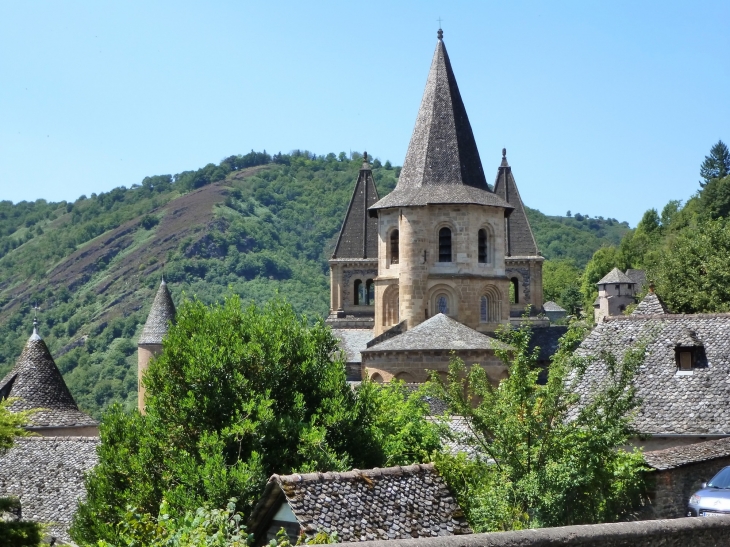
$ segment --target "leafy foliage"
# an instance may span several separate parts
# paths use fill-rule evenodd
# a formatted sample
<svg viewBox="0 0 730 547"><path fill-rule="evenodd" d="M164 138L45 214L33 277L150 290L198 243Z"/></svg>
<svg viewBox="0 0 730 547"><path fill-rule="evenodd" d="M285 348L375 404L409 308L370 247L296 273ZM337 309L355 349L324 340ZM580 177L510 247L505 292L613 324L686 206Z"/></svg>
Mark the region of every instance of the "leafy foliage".
<svg viewBox="0 0 730 547"><path fill-rule="evenodd" d="M704 186L714 179L719 179L727 177L730 173L730 152L724 142L720 140L710 149L710 155L705 157L700 169L700 174L704 181L699 184Z"/></svg>
<svg viewBox="0 0 730 547"><path fill-rule="evenodd" d="M343 362L331 358L337 346L331 332L321 320L311 325L278 299L260 307L252 305L242 308L240 298L233 296L209 308L197 300L185 302L178 311L177 322L166 337L163 353L152 363L144 380L147 391L147 414L125 413L117 406L105 414L101 427L100 461L87 479L88 500L80 505L71 532L76 541L89 543L101 538L114 543L126 506L136 507L141 514L154 514L164 498L172 514L182 515L206 504L219 508L232 496L238 497L237 509L246 514L263 490L267 478L274 473L340 470L419 462L440 445L436 429L426 419L425 403L407 398L400 384L383 387L367 382L356 393L346 383Z"/></svg>
<svg viewBox="0 0 730 547"><path fill-rule="evenodd" d="M572 315L577 314L581 306L580 285L581 270L578 268L573 260L565 259L559 259L555 260L548 260L543 263L543 292L545 302L552 301L556 302L565 309Z"/></svg>
<svg viewBox="0 0 730 547"><path fill-rule="evenodd" d="M601 356L607 364L607 381L587 400L580 401L573 388L585 372L588 362L572 353L587 332L584 326L573 323L550 364L547 385L538 384L537 350L529 352L530 328L502 331L501 339L511 347L496 351L509 370L509 376L494 387L480 366L467 367L458 358L452 361L446 384L433 375L431 392L446 401L450 412L464 417L472 439L482 451L482 457L469 461L464 456L440 455L437 466L453 488L475 531L491 531L612 521L617 520L642 501L644 463L640 451L627 452L623 448L632 432L630 419L638 404L632 382L636 371L642 362L644 349L640 347L630 349L620 363L610 355Z"/></svg>

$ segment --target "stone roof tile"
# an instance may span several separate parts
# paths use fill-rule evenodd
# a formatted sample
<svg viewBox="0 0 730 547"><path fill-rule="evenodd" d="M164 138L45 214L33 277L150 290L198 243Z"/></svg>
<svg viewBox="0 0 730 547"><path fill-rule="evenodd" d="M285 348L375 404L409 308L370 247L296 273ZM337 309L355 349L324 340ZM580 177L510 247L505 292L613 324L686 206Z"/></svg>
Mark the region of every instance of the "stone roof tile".
<svg viewBox="0 0 730 547"><path fill-rule="evenodd" d="M35 329L27 342L15 366L0 382L0 399L15 397L19 398L10 405L10 410L16 412L34 409L40 409L31 417L32 423L29 427L60 427L97 425L96 421L86 414L80 411L52 357L48 348Z"/></svg>
<svg viewBox="0 0 730 547"><path fill-rule="evenodd" d="M599 285L615 283L634 283L634 281L625 274L618 269L619 268L615 268L595 284Z"/></svg>
<svg viewBox="0 0 730 547"><path fill-rule="evenodd" d="M141 335L137 344L161 344L164 337L167 333L169 328L169 324L174 321L176 310L166 283L163 279L156 294Z"/></svg>
<svg viewBox="0 0 730 547"><path fill-rule="evenodd" d="M305 534L311 536L321 529L330 533L336 531L342 542L381 539L400 539L465 534L471 533L463 513L442 477L437 473L433 463L337 473L334 472L286 475L273 475L269 480L264 496L252 513L249 527L255 534L262 525L272 500L277 500L281 490Z"/></svg>
<svg viewBox="0 0 730 547"><path fill-rule="evenodd" d="M373 329L332 329L333 336L338 340L340 349L345 352L347 363L361 363L362 360L360 352L366 348L369 341L373 339Z"/></svg>
<svg viewBox="0 0 730 547"><path fill-rule="evenodd" d="M470 350L493 349L507 346L503 343L466 326L444 314L439 313L409 330L401 334L365 349L361 352L425 350Z"/></svg>
<svg viewBox="0 0 730 547"><path fill-rule="evenodd" d="M645 452L644 455L646 461L649 466L658 470L664 470L671 469L694 463L720 458L730 457L730 437L724 438L673 447L660 450Z"/></svg>
<svg viewBox="0 0 730 547"><path fill-rule="evenodd" d="M70 541L68 529L79 501L85 499L84 474L96 465L98 461L96 449L100 441L98 437L29 437L17 439L13 447L0 456L0 497L9 496L16 496L20 499L22 519L45 523L50 523L49 535L54 536L63 541Z"/></svg>
<svg viewBox="0 0 730 547"><path fill-rule="evenodd" d="M660 315L667 314L668 312L667 308L658 296L654 292L649 292L642 300L632 312L631 315Z"/></svg>
<svg viewBox="0 0 730 547"><path fill-rule="evenodd" d="M539 256L538 248L528 220L525 208L520 196L511 168L507 163L506 154L506 149L503 149L503 158L496 177L494 188L494 193L512 206L514 210L507 219L505 246L506 256Z"/></svg>
<svg viewBox="0 0 730 547"><path fill-rule="evenodd" d="M377 218L368 216L368 208L373 205L379 200L370 166L367 162L367 153L365 153L365 160L359 174L332 257L335 258L378 259L378 237Z"/></svg>
<svg viewBox="0 0 730 547"><path fill-rule="evenodd" d="M637 315L608 317L589 334L578 349L577 354L596 357L596 361L590 364L583 379L575 388L584 400L590 399L592 391L602 385L607 377L607 367L600 357L602 351L607 351L620 359L628 348L642 342L646 342L646 357L635 378L637 396L643 401L634 421L635 427L643 434L695 435L730 434L730 405L726 404L730 396L730 314L713 314L679 315L665 314L661 315ZM677 347L686 343L695 346L695 362L691 372L678 371L675 352Z"/></svg>
<svg viewBox="0 0 730 547"><path fill-rule="evenodd" d="M547 313L547 311L552 312L566 312L566 310L556 303L552 301L549 301L544 303L543 308Z"/></svg>
<svg viewBox="0 0 730 547"><path fill-rule="evenodd" d="M439 37L433 58L424 93L409 146L396 187L392 192L371 207L371 212L376 209L434 204L470 204L487 205L512 210L512 206L489 190L474 137L444 43Z"/></svg>

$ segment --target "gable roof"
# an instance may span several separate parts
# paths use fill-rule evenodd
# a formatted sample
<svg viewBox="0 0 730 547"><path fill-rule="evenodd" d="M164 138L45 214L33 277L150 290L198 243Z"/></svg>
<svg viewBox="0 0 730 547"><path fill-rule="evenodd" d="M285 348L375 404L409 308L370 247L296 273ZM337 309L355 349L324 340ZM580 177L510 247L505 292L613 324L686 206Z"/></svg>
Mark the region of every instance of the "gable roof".
<svg viewBox="0 0 730 547"><path fill-rule="evenodd" d="M339 341L339 347L345 354L347 363L360 363L362 360L360 352L366 348L368 343L373 339L373 329L336 329L332 328L332 335Z"/></svg>
<svg viewBox="0 0 730 547"><path fill-rule="evenodd" d="M489 189L483 170L475 140L442 37L440 33L410 143L396 187L392 192L371 207L371 211L384 208L438 204L472 204L487 205L504 208L511 212L512 207Z"/></svg>
<svg viewBox="0 0 730 547"><path fill-rule="evenodd" d="M160 284L138 342L138 344L162 344L163 337L167 334L169 327L169 323L174 321L176 312L174 304L166 283L163 278Z"/></svg>
<svg viewBox="0 0 730 547"><path fill-rule="evenodd" d="M565 312L567 311L555 302L553 301L548 301L543 304L543 309L547 312Z"/></svg>
<svg viewBox="0 0 730 547"><path fill-rule="evenodd" d="M0 399L15 397L19 398L10 405L10 410L16 412L34 409L42 409L31 416L32 424L29 428L42 427L65 427L98 425L96 421L86 414L80 411L52 357L48 348L34 327L33 333L27 342L13 369L0 382Z"/></svg>
<svg viewBox="0 0 730 547"><path fill-rule="evenodd" d="M443 350L471 350L494 349L507 346L503 343L466 326L442 313L439 313L402 334L396 336L362 350L361 353L367 353L381 351Z"/></svg>
<svg viewBox="0 0 730 547"><path fill-rule="evenodd" d="M368 208L376 203L379 199L369 163L367 161L367 152L364 152L364 158L340 233L332 257L337 258L378 259L378 223L377 218L368 216Z"/></svg>
<svg viewBox="0 0 730 547"><path fill-rule="evenodd" d="M645 270L635 269L627 269L625 273L637 286L638 289L640 289L648 284Z"/></svg>
<svg viewBox="0 0 730 547"><path fill-rule="evenodd" d="M99 437L30 437L16 439L14 446L0 456L0 497L17 496L21 503L22 519L38 522L51 523L48 533L66 542L70 541L68 530L79 500L85 499L84 474L96 465L98 458L96 449L100 442Z"/></svg>
<svg viewBox="0 0 730 547"><path fill-rule="evenodd" d="M599 285L603 284L620 283L634 283L634 281L616 267L615 268L595 284Z"/></svg>
<svg viewBox="0 0 730 547"><path fill-rule="evenodd" d="M645 460L650 467L659 470L667 470L699 462L720 458L730 457L730 437L677 446L661 450L645 452L644 455Z"/></svg>
<svg viewBox="0 0 730 547"><path fill-rule="evenodd" d="M320 531L337 532L342 542L381 539L400 539L471 533L462 511L446 484L432 464L418 464L408 466L337 473L333 472L286 475L272 475L262 497L255 507L249 520L249 530L258 536L269 523L270 518L283 501L287 501L304 532L311 536Z"/></svg>
<svg viewBox="0 0 730 547"><path fill-rule="evenodd" d="M524 205L522 201L512 172L506 158L506 149L502 149L503 156L498 171L494 187L494 193L512 206L514 210L507 219L505 246L506 256L539 256L539 251L527 217Z"/></svg>
<svg viewBox="0 0 730 547"><path fill-rule="evenodd" d="M607 379L606 365L600 359L601 350L606 350L620 359L629 347L643 341L647 343L645 359L635 378L636 392L642 403L633 424L641 433L683 435L730 434L730 407L727 403L728 395L727 379L730 375L730 314L713 314L679 315L665 314L661 315L637 315L608 317L589 334L578 349L578 354L596 357L596 361L589 365L584 378L577 387L577 392L584 398L589 398L592 391ZM689 374L677 372L676 347L691 343L696 349L697 364Z"/></svg>
<svg viewBox="0 0 730 547"><path fill-rule="evenodd" d="M667 314L668 312L667 308L658 296L654 292L649 292L642 300L632 312L631 315L660 315Z"/></svg>

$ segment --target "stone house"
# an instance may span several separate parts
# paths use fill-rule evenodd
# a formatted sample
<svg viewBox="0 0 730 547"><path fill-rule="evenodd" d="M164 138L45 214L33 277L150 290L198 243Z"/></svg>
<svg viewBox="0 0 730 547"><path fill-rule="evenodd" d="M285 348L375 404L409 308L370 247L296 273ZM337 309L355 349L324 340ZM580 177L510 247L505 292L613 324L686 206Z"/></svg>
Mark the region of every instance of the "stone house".
<svg viewBox="0 0 730 547"><path fill-rule="evenodd" d="M612 270L597 283L599 293L594 303L594 319L597 324L605 317L621 315L629 305L636 303L636 295L640 288L634 280L625 273L621 272L617 267ZM640 270L630 270L638 280Z"/></svg>
<svg viewBox="0 0 730 547"><path fill-rule="evenodd" d="M359 471L298 474L284 476L274 475L270 478L262 497L254 508L248 523L248 531L254 534L256 545L263 545L275 537L282 527L293 543L301 533L310 537L321 531L328 533L336 532L341 542L353 542L383 539L405 539L466 534L472 533L461 509L449 489L432 464L411 465Z"/></svg>

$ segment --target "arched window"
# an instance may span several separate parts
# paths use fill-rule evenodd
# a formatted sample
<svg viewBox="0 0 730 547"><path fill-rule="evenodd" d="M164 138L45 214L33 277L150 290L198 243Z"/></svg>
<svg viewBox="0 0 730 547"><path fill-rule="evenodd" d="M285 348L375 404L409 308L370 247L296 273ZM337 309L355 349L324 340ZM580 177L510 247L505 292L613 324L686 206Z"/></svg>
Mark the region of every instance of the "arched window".
<svg viewBox="0 0 730 547"><path fill-rule="evenodd" d="M452 262L452 250L451 231L448 227L444 227L439 230L439 262Z"/></svg>
<svg viewBox="0 0 730 547"><path fill-rule="evenodd" d="M374 305L375 301L375 288L374 283L372 279L368 279L366 282L366 296L365 305Z"/></svg>
<svg viewBox="0 0 730 547"><path fill-rule="evenodd" d="M511 304L519 304L519 282L518 278L514 277L510 279L510 291L509 295Z"/></svg>
<svg viewBox="0 0 730 547"><path fill-rule="evenodd" d="M446 297L442 295L438 297L437 302L437 308L439 313L442 313L446 315L448 314L448 301Z"/></svg>
<svg viewBox="0 0 730 547"><path fill-rule="evenodd" d="M371 377L371 381L375 383L382 384L383 382L383 377L378 373L374 373Z"/></svg>
<svg viewBox="0 0 730 547"><path fill-rule="evenodd" d="M390 286L385 289L382 296L383 300L383 317L382 315L383 326L396 325L399 321L399 292L397 286Z"/></svg>
<svg viewBox="0 0 730 547"><path fill-rule="evenodd" d="M364 302L365 298L364 290L362 281L358 279L359 280L355 280L354 287L354 305L360 305Z"/></svg>
<svg viewBox="0 0 730 547"><path fill-rule="evenodd" d="M478 263L488 263L488 237L486 229L480 229L478 232Z"/></svg>
<svg viewBox="0 0 730 547"><path fill-rule="evenodd" d="M489 300L487 296L482 296L480 299L480 322L484 323L489 322Z"/></svg>
<svg viewBox="0 0 730 547"><path fill-rule="evenodd" d="M390 239L390 264L399 264L399 232L396 228L391 234Z"/></svg>

